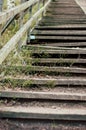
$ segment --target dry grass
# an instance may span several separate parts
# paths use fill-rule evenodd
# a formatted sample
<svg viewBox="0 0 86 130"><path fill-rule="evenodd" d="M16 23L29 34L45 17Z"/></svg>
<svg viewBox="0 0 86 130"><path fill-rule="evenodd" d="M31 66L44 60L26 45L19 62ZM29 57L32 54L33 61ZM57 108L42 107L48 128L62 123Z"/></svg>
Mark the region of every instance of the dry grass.
<svg viewBox="0 0 86 130"><path fill-rule="evenodd" d="M0 48L2 48L10 39L19 29L20 28L19 21L20 20L15 20L15 24L16 25L12 24L7 28L5 32L0 38ZM4 63L5 64L10 64L10 65L14 63L14 64L17 63L15 64L19 63L18 64L22 63L23 60L21 54L22 56L21 52L18 52L18 46L16 46L14 50L9 54ZM26 14L23 19L23 24L25 24L29 17L29 14ZM34 6L33 11L33 15L34 13L37 9L38 5ZM20 0L16 0L16 4L17 6L20 2ZM6 9L6 0L4 2L4 9ZM25 39L26 35L22 38L21 42L22 41ZM34 21L32 26L36 23ZM2 28L4 25L3 23Z"/></svg>

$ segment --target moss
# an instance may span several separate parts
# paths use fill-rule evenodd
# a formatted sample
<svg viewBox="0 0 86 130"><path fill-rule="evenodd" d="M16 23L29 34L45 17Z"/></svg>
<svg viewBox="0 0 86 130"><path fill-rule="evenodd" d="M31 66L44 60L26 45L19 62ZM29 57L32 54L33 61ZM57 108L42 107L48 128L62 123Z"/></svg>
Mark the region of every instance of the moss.
<svg viewBox="0 0 86 130"><path fill-rule="evenodd" d="M5 84L7 84L11 87L13 88L16 87L21 87L23 83L23 81L19 79L14 79L8 78L1 81L1 82Z"/></svg>
<svg viewBox="0 0 86 130"><path fill-rule="evenodd" d="M25 82L24 80L22 87L31 87L33 83L33 81L31 80L26 80Z"/></svg>
<svg viewBox="0 0 86 130"><path fill-rule="evenodd" d="M50 88L54 88L55 86L55 81L48 81L47 83L47 87Z"/></svg>
<svg viewBox="0 0 86 130"><path fill-rule="evenodd" d="M11 88L22 87L23 88L28 87L32 87L33 85L33 81L31 80L17 79L5 78L7 79L3 79L0 81L0 85L1 83L3 87L3 84L6 85L10 86Z"/></svg>

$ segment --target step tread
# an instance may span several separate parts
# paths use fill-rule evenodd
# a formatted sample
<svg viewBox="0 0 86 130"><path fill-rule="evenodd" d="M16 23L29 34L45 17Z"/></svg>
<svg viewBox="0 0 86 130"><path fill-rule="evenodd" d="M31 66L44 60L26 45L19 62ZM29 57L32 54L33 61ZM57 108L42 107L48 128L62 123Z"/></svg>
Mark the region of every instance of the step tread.
<svg viewBox="0 0 86 130"><path fill-rule="evenodd" d="M35 92L21 91L16 92L18 91L8 91L4 90L6 91L0 91L0 97L3 98L15 98L30 99L40 99L49 100L47 99L52 100L71 100L82 101L86 101L86 94L85 93L81 94L82 93L78 93L74 92L76 93L65 92L67 93L63 92L58 92L60 91L56 92L39 92L33 91Z"/></svg>
<svg viewBox="0 0 86 130"><path fill-rule="evenodd" d="M54 43L50 42L52 43L46 42L48 43L36 43L35 44L36 45L40 45L41 44L43 47L43 45L46 46L51 46L54 47L52 46L57 47L85 47L86 46L86 42L59 42L55 43L54 41ZM34 43L32 43L32 47L34 45ZM29 44L28 45L29 47Z"/></svg>
<svg viewBox="0 0 86 130"><path fill-rule="evenodd" d="M30 77L30 75L28 76L20 75L22 76L19 75L15 77L9 76L5 77L0 80L0 82L3 82L4 79L4 81L8 79L10 82L10 80L13 81L11 80L15 81L16 81L16 80L20 82L21 80L22 82L25 81L23 82L28 81L29 82L30 80L30 85L33 84L45 85L46 84L53 84L53 86L58 85L68 85L66 84L71 85L86 85L86 77L78 77L74 76L70 77L58 76L53 76L55 77L51 76L45 77L41 76L37 77L39 76L36 77L32 76L34 77Z"/></svg>
<svg viewBox="0 0 86 130"><path fill-rule="evenodd" d="M40 30L42 31L38 30L33 30L35 31L31 32L31 35L49 35L47 36L53 35L53 36L57 35L58 37L58 35L63 36L61 35L66 36L67 35L68 36L72 35L73 36L78 36L76 35L82 36L86 36L86 30Z"/></svg>
<svg viewBox="0 0 86 130"><path fill-rule="evenodd" d="M38 54L42 53L47 54L47 53L50 54L86 54L86 50L82 49L81 50L79 49L72 50L74 49L61 50L59 49L60 50L56 49L58 50L54 49L44 49L42 50L38 49L34 50L34 49L29 51L31 51L31 54L39 53Z"/></svg>
<svg viewBox="0 0 86 130"><path fill-rule="evenodd" d="M6 69L7 68L8 69L10 67L15 69L15 70L19 68L21 68L22 71L23 67L25 69L28 71L37 71L41 72L39 71L43 72L45 71L48 72L64 72L77 73L81 73L86 74L86 68L76 67L59 67L51 66L53 67L44 66L40 66L36 65L38 66L32 66L34 65L30 66L26 65L27 66L23 65L25 66L9 66L4 68ZM40 61L37 62L40 63ZM74 62L70 63L73 64L73 63ZM47 59L46 58L46 60L47 60ZM34 62L35 62L35 61L34 60ZM53 61L52 60L52 62L53 62ZM29 68L30 68L30 69L29 70ZM12 70L11 69L11 71L12 71Z"/></svg>
<svg viewBox="0 0 86 130"><path fill-rule="evenodd" d="M77 59L71 58L66 59L68 58L32 58L33 63L34 62L37 61L43 63L49 63L47 62L51 63L55 63L59 62L57 63L63 62L76 63L86 63L86 59L82 59L76 58Z"/></svg>
<svg viewBox="0 0 86 130"><path fill-rule="evenodd" d="M51 41L49 42L55 41L55 43L58 39L58 43L60 41L64 42L62 41L67 42L65 41L72 42L82 42L86 41L86 36L70 36L72 35L68 36L63 36L65 35L61 36L49 36L45 35L41 36L40 35L36 36L32 35L30 36L30 40L38 40L39 43L39 41L44 42L45 40L45 42L49 40Z"/></svg>
<svg viewBox="0 0 86 130"><path fill-rule="evenodd" d="M59 119L64 120L79 120L86 121L86 109L74 109L68 108L70 109L66 108L68 109L64 108L60 108L58 107L57 109L47 108L46 109L42 107L34 107L36 108L32 107L0 107L0 117L9 118L19 118L34 119L48 119L61 120Z"/></svg>
<svg viewBox="0 0 86 130"><path fill-rule="evenodd" d="M61 25L52 26L46 25L48 26L42 25L44 26L37 25L36 24L35 29L47 29L45 30L50 29L56 29L54 30L61 29L73 29L71 28L78 29L86 29L86 24L65 24Z"/></svg>

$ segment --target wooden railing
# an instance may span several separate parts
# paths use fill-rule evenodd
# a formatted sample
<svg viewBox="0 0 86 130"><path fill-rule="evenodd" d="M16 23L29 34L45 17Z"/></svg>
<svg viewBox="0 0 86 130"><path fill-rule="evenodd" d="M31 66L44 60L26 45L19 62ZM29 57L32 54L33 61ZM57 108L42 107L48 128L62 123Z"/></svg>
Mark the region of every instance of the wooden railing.
<svg viewBox="0 0 86 130"><path fill-rule="evenodd" d="M8 55L15 47L25 33L28 32L29 34L28 29L30 32L30 28L31 26L33 21L37 21L39 16L46 10L46 8L50 2L52 0L29 0L29 1L15 7L9 10L8 10L5 12L0 13L0 24L7 21L7 20L16 15L21 13L22 12L26 11L24 10L29 10L28 12L30 13L29 17L31 18L23 25L24 26L19 29L21 30L18 30L14 36L2 47L4 48L1 48L0 53L0 64L2 64L2 63L6 58ZM38 10L32 15L31 16L32 12L32 9L34 5L35 5L38 4ZM40 9L39 6L41 3L42 5L42 6Z"/></svg>

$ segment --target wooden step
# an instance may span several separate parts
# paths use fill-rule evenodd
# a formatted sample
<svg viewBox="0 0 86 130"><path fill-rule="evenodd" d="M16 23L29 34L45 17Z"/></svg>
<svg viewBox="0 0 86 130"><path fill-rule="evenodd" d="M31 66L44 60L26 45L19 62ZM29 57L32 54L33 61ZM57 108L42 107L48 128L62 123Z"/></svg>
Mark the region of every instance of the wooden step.
<svg viewBox="0 0 86 130"><path fill-rule="evenodd" d="M17 119L15 118L22 119L41 119L56 120L69 120L80 121L78 120L82 121L86 121L86 109L83 109L85 110L78 108L80 109L74 109L68 108L70 109L63 108L59 108L59 107L56 109L50 108L46 108L46 109L42 107L34 107L36 108L32 107L0 107L0 118L12 118L10 119L14 118Z"/></svg>
<svg viewBox="0 0 86 130"><path fill-rule="evenodd" d="M47 46L42 45L44 46L40 45L36 46L38 45L29 45L27 46L23 46L22 50L23 49L29 50L29 52L31 55L35 53L43 53L56 54L84 54L85 56L86 52L86 48L81 48L77 47L73 48L69 47L61 47Z"/></svg>
<svg viewBox="0 0 86 130"><path fill-rule="evenodd" d="M56 41L54 42L59 41L57 42L61 41L64 42L62 41L66 42L64 41L70 42L68 41L73 42L71 41L78 42L82 42L86 41L86 36L45 36L47 35L43 36L38 36L31 35L30 40L36 40L44 42L43 41L51 40L48 42ZM34 39L32 37L34 36Z"/></svg>
<svg viewBox="0 0 86 130"><path fill-rule="evenodd" d="M80 30L78 29L82 30L86 30L86 24L71 24L67 23L69 24L65 24L61 25L63 24L59 25L57 24L56 26L52 25L54 26L48 26L50 25L46 26L45 25L41 26L39 25L35 26L35 29L42 30L59 30L60 29L67 30L65 29L70 30Z"/></svg>
<svg viewBox="0 0 86 130"><path fill-rule="evenodd" d="M0 98L10 98L25 99L39 99L43 100L41 99L46 100L67 100L71 101L69 100L76 101L86 101L86 94L84 93L85 94L77 93L66 93L62 92L64 93L60 92L38 92L34 91L36 92L21 91L18 92L16 91L11 90L13 91L8 91L4 90L6 91L0 91Z"/></svg>
<svg viewBox="0 0 86 130"><path fill-rule="evenodd" d="M50 16L44 16L42 20L52 20L53 17L53 21L55 21L59 19L63 19L68 20L66 19L76 20L74 19L79 20L83 20L81 19L85 20L84 19L86 20L86 16L84 15L76 15L78 16L74 15L59 15L53 16L54 15Z"/></svg>
<svg viewBox="0 0 86 130"><path fill-rule="evenodd" d="M40 43L35 43L35 45L49 46L51 47L55 46L53 47L86 47L86 42L56 42L58 43L55 42L51 43L53 42L49 43L48 44L48 40L46 44L45 42L43 43L42 43L38 42ZM32 46L34 45L33 43ZM29 47L29 44L28 45Z"/></svg>
<svg viewBox="0 0 86 130"><path fill-rule="evenodd" d="M62 5L60 4L67 5L77 5L75 1L76 0L68 1L64 0L66 1L61 1L57 0L59 1L53 1L49 4L53 5L51 4L56 5L60 5L58 4Z"/></svg>
<svg viewBox="0 0 86 130"><path fill-rule="evenodd" d="M37 48L42 49L40 48L48 49L58 49L60 47L66 48L65 47L69 48L73 47L71 48L82 48L83 50L83 46L85 49L86 43L86 42L52 42L54 43L50 42L52 43L45 42L47 43L34 43L36 44L32 43L34 44L28 44L28 47L32 49L32 48L36 49L35 48L39 49Z"/></svg>
<svg viewBox="0 0 86 130"><path fill-rule="evenodd" d="M55 86L62 85L66 85L70 86L68 85L77 86L86 86L86 77L75 77L77 76L70 77L56 76L55 78L51 77L53 78L49 77L47 78L43 77L33 78L35 77L31 78L29 77L31 76L18 76L17 78L17 76L13 78L13 77L8 76L3 78L0 80L0 83L3 83L3 81L9 84L10 82L10 85L14 85L14 82L17 88L19 84L19 88L21 84L21 87L26 84L27 84L28 88L30 85L35 85L33 84L38 85L42 85L46 86L47 85L51 86L52 84L53 88Z"/></svg>
<svg viewBox="0 0 86 130"><path fill-rule="evenodd" d="M74 58L67 58L69 59L65 58L32 58L32 63L36 63L34 62L41 63L73 63L73 64L77 63L78 65L78 63L82 64L86 64L86 59Z"/></svg>
<svg viewBox="0 0 86 130"><path fill-rule="evenodd" d="M78 6L79 7L67 7L63 6L65 7L60 8L62 7L53 8L49 8L48 6L47 11L48 12L56 13L59 12L64 12L62 11L66 12L70 12L75 13L73 12L78 13L80 13L84 14L83 10ZM78 15L79 14L77 14L77 15Z"/></svg>
<svg viewBox="0 0 86 130"><path fill-rule="evenodd" d="M46 22L46 23L50 22L53 23L60 22L64 22L65 24L66 20L68 23L68 21L77 22L82 22L80 23L85 22L86 22L86 19L84 18L55 18L51 19L53 18L48 19L44 18L43 17L42 22Z"/></svg>
<svg viewBox="0 0 86 130"><path fill-rule="evenodd" d="M66 4L62 3L55 3L51 2L48 6L48 8L60 8L69 7L67 8L71 7L74 8L79 7L79 6L75 4L71 4L67 3Z"/></svg>
<svg viewBox="0 0 86 130"><path fill-rule="evenodd" d="M70 30L72 31L68 30L40 30L42 31L38 30L34 30L31 34L32 35L42 35L55 36L71 36L69 35L74 36L85 36L86 34L86 30L79 30L81 31L77 30Z"/></svg>
<svg viewBox="0 0 86 130"><path fill-rule="evenodd" d="M66 72L69 73L82 74L86 74L86 68L74 67L69 67L71 66L67 67L63 67L65 66L61 67L56 66L58 67L53 66L55 67L41 66L31 66L28 65L24 66L15 66L17 67L13 66L2 67L2 69L7 69L8 73L8 74L11 73L13 72L12 71L16 71L14 72L17 73L19 72L21 74L22 73L37 72L43 72L47 73L48 72L52 72L50 73L54 72L57 73L55 72L59 73L57 72L66 73ZM39 63L44 63L39 61L37 62ZM32 62L36 62L37 64L36 60L34 61ZM73 62L70 64L75 64ZM46 63L47 58L45 61ZM8 72L10 71L11 71L12 72ZM53 63L53 60L52 61Z"/></svg>
<svg viewBox="0 0 86 130"><path fill-rule="evenodd" d="M69 8L68 10L68 8L62 9L60 9L59 7L58 11L47 10L46 13L46 15L49 13L53 15L56 14L60 14L58 15L63 14L70 15L68 14L72 15L70 14L80 15L85 13L80 9L81 10L75 9L77 10Z"/></svg>
<svg viewBox="0 0 86 130"><path fill-rule="evenodd" d="M48 43L48 42L42 45L48 46L61 47L85 47L86 46L86 42L62 42L52 43ZM41 44L41 43L40 42L40 44ZM36 43L36 45L37 45L37 44Z"/></svg>
<svg viewBox="0 0 86 130"><path fill-rule="evenodd" d="M70 24L68 23L73 24L82 24L80 23L85 24L86 24L86 21L77 21L65 20L58 20L58 22L51 22L53 21L49 22L44 22L40 21L39 24L39 26L53 26L64 25L62 24L66 25L64 24Z"/></svg>

